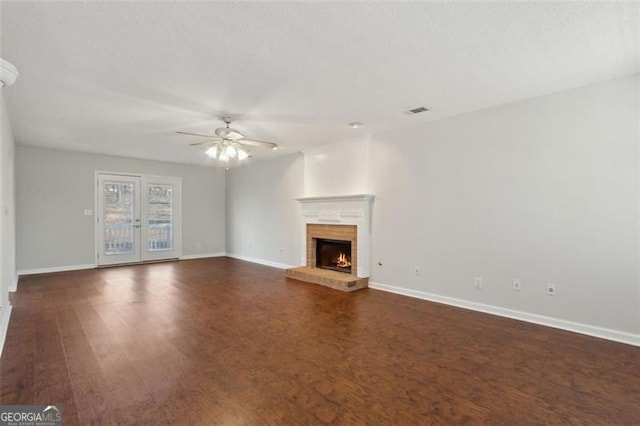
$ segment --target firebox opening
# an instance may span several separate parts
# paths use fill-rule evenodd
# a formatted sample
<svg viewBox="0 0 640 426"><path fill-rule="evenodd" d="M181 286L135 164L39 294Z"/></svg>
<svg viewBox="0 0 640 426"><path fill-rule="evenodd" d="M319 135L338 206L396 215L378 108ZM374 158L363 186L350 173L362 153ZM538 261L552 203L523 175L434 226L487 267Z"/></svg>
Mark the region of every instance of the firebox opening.
<svg viewBox="0 0 640 426"><path fill-rule="evenodd" d="M323 239L317 238L316 241L316 267L333 270L346 273L351 273L351 241Z"/></svg>

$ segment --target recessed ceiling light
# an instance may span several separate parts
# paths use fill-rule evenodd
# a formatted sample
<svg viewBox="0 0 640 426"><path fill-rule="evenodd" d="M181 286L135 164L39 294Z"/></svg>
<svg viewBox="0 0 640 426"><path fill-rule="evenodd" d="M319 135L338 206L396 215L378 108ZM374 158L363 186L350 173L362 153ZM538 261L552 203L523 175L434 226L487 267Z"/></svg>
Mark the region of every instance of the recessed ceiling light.
<svg viewBox="0 0 640 426"><path fill-rule="evenodd" d="M355 129L356 129L362 126L362 123L358 122L353 122L349 123L349 126Z"/></svg>

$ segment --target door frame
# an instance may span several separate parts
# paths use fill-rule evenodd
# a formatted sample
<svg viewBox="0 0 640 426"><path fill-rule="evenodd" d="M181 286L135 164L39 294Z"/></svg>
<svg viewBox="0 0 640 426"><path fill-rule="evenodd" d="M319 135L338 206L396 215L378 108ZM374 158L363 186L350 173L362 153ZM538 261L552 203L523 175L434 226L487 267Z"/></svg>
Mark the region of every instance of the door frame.
<svg viewBox="0 0 640 426"><path fill-rule="evenodd" d="M140 178L140 216L147 209L142 207L143 201L147 198L143 189L144 184L150 181L160 183L171 183L176 185L178 189L176 196L173 201L175 206L177 206L176 220L174 224L174 238L175 256L168 258L160 258L160 256L154 256L150 259L144 260L143 251L146 251L146 246L143 246L142 238L143 232L140 232L140 261L132 262L134 264L172 259L180 259L182 256L182 178L178 176L168 176L138 173L117 172L98 170L94 172L94 216L93 220L94 230L94 263L96 267L105 267L122 265L127 263L108 265L99 265L99 258L100 248L99 243L100 239L99 234L102 230L98 223L98 219L102 213L99 210L101 192L100 191L99 175L104 174L116 176ZM141 224L143 221L141 216Z"/></svg>

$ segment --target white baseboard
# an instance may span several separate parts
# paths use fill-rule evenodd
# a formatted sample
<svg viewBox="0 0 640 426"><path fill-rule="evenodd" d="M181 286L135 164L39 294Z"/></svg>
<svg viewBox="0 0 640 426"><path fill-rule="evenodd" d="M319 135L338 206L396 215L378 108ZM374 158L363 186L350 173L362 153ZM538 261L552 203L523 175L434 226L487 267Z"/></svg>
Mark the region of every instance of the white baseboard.
<svg viewBox="0 0 640 426"><path fill-rule="evenodd" d="M85 264L81 265L73 265L57 267L38 268L32 269L18 270L18 276L23 276L28 275L70 271L91 269L96 268L96 264ZM186 260L204 258L225 256L226 254L223 252L219 252L217 253L210 253L193 255L189 255L181 256L179 260ZM17 281L14 289L10 289L10 291L16 291L17 287Z"/></svg>
<svg viewBox="0 0 640 426"><path fill-rule="evenodd" d="M10 304L7 306L3 306L0 310L0 357L1 357L6 337L11 315L12 310L12 306Z"/></svg>
<svg viewBox="0 0 640 426"><path fill-rule="evenodd" d="M189 260L205 258L218 257L223 257L227 254L224 252L219 252L215 253L208 253L200 254L186 255L180 256L179 260Z"/></svg>
<svg viewBox="0 0 640 426"><path fill-rule="evenodd" d="M96 264L84 264L82 265L73 265L57 267L38 268L34 269L19 270L18 273L19 276L38 274L58 272L62 272L80 270L91 269L96 268Z"/></svg>
<svg viewBox="0 0 640 426"><path fill-rule="evenodd" d="M82 265L73 265L57 267L52 267L31 269L19 270L18 273L19 276L48 273L90 269L96 268L97 265L93 264L84 264ZM223 252L219 252L217 253L211 253L192 255L186 255L179 258L181 260L186 260L204 258L225 256L226 254ZM9 291L15 291L14 289Z"/></svg>
<svg viewBox="0 0 640 426"><path fill-rule="evenodd" d="M265 260L246 256L230 253L226 253L226 256L232 258L236 259L250 262L281 269L286 269L293 268L294 266L286 264Z"/></svg>
<svg viewBox="0 0 640 426"><path fill-rule="evenodd" d="M375 289L430 301L509 318L578 333L636 346L640 346L640 334L634 334L600 327L529 313L455 298L414 290L389 285L370 281L369 288Z"/></svg>
<svg viewBox="0 0 640 426"><path fill-rule="evenodd" d="M10 292L16 292L18 287L19 275L16 275L14 279L14 282L9 285L8 290Z"/></svg>

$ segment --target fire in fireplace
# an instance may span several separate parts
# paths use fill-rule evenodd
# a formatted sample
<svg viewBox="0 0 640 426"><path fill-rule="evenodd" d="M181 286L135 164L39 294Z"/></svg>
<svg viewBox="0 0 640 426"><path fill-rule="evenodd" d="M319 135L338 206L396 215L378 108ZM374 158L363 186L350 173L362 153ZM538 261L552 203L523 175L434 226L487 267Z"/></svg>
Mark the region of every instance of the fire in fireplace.
<svg viewBox="0 0 640 426"><path fill-rule="evenodd" d="M351 273L351 241L324 239L316 238L316 267L338 271L340 272Z"/></svg>

